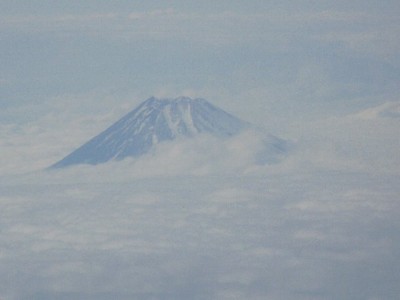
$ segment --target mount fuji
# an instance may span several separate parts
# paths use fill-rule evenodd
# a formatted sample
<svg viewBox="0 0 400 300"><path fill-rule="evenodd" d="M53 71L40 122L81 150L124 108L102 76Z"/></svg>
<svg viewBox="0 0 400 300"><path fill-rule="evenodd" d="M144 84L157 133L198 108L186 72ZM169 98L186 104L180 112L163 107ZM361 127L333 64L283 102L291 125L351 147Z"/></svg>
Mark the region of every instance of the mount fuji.
<svg viewBox="0 0 400 300"><path fill-rule="evenodd" d="M152 97L142 103L135 109L123 117L107 129L84 144L61 160L54 164L49 168L61 168L78 164L87 164L94 165L103 163L113 160L121 160L128 157L137 157L148 152L159 143L179 139L194 137L200 134L208 134L222 139L226 139L252 127L250 123L243 121L206 101L200 98L194 99L183 97L172 99L159 99ZM285 152L285 141L270 135L266 144L269 154L279 154Z"/></svg>

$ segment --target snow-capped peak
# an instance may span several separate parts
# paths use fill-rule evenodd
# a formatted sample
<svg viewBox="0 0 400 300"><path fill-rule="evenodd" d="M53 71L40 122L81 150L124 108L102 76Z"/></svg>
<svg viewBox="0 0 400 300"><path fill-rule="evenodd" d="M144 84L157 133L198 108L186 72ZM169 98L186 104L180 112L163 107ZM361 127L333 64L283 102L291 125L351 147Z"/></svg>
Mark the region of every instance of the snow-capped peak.
<svg viewBox="0 0 400 300"><path fill-rule="evenodd" d="M204 99L192 99L188 97L181 97L174 99L165 98L160 100L152 96L114 124L63 159L52 166L56 168L76 164L98 164L114 159L119 160L131 156L137 156L146 153L156 144L165 141L185 137L191 137L204 132L218 137L228 137L236 134L246 128L249 124L214 106Z"/></svg>

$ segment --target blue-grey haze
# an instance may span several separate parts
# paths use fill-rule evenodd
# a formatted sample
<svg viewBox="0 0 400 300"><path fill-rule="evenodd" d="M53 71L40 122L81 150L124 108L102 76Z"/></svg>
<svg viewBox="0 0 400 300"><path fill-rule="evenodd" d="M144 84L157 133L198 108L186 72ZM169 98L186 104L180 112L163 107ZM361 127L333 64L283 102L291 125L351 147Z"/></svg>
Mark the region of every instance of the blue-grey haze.
<svg viewBox="0 0 400 300"><path fill-rule="evenodd" d="M207 0L203 1L76 1L19 0L0 2L0 300L48 299L399 299L400 244L399 237L400 104L399 100L400 74L400 2L396 0L310 1ZM264 138L256 132L245 132L222 142L210 136L161 144L151 154L96 166L79 166L63 170L41 171L108 127L150 96L174 98L180 96L201 97L232 114L294 143L293 151L278 164L257 165L257 154L262 148Z"/></svg>

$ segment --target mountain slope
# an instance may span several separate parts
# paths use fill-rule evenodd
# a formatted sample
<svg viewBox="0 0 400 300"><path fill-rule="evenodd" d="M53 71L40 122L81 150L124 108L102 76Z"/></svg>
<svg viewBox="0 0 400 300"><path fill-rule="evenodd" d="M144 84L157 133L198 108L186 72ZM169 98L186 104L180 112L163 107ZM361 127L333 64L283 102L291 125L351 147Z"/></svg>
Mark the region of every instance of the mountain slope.
<svg viewBox="0 0 400 300"><path fill-rule="evenodd" d="M145 101L136 108L107 129L58 162L51 166L51 168L59 168L77 164L90 164L94 165L112 160L120 160L127 157L138 156L147 152L155 145L161 142L174 139L194 136L201 133L207 133L219 137L230 137L249 127L249 124L212 105L204 99L193 99L185 97L174 99L159 99L152 97Z"/></svg>

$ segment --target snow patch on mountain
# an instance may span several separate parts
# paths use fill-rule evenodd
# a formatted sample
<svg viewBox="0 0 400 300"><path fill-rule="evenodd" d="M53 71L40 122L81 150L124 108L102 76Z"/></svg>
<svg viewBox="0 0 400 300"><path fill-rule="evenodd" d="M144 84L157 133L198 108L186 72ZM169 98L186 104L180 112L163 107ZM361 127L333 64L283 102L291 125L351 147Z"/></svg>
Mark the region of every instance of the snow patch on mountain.
<svg viewBox="0 0 400 300"><path fill-rule="evenodd" d="M78 164L87 164L94 165L113 160L120 160L130 157L138 157L147 153L156 153L155 146L170 141L196 137L205 134L222 141L252 128L250 124L237 118L203 99L193 99L186 97L182 97L174 99L159 99L152 97L145 101L136 108L107 129L51 167L58 168ZM259 152L257 160L260 163L276 162L276 157L285 152L285 142L273 136L265 136L263 141L265 153Z"/></svg>

